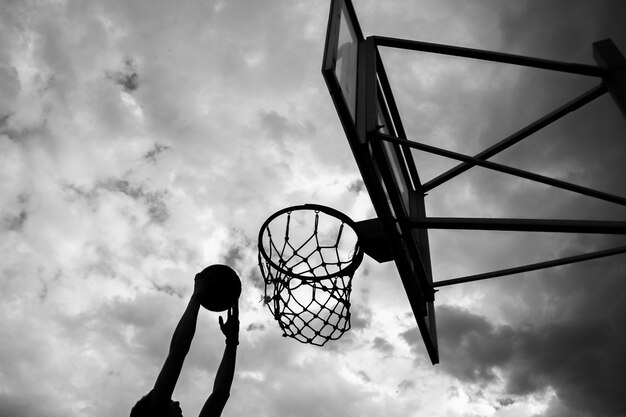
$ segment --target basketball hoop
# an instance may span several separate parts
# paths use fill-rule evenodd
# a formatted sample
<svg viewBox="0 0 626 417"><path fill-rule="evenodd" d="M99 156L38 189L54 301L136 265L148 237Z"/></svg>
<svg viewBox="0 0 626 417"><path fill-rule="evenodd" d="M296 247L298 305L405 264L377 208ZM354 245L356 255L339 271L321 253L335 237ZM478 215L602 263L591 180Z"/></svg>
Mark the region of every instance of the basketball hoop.
<svg viewBox="0 0 626 417"><path fill-rule="evenodd" d="M259 233L259 265L265 284L265 295L264 300L283 331L283 336L295 338L299 342L322 346L328 341L340 338L350 327L350 298L352 277L363 259L363 252L356 230L357 226L348 216L334 209L319 205L306 204L283 209L275 213L266 220Z"/></svg>

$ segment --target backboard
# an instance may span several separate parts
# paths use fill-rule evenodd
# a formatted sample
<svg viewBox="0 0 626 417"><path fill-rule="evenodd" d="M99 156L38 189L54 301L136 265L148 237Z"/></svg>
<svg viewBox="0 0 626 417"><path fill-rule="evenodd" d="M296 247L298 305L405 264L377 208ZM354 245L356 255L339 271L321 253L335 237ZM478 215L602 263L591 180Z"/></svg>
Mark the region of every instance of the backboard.
<svg viewBox="0 0 626 417"><path fill-rule="evenodd" d="M371 136L378 132L405 139L406 136L382 61L372 39L364 39L351 0L332 0L325 44L322 71L337 112L378 218L382 226L401 280L406 291L409 302L432 363L439 363L434 309L434 294L427 229L410 228L407 219L426 218L424 196L421 190L421 184L410 149L402 145L385 141L371 140Z"/></svg>

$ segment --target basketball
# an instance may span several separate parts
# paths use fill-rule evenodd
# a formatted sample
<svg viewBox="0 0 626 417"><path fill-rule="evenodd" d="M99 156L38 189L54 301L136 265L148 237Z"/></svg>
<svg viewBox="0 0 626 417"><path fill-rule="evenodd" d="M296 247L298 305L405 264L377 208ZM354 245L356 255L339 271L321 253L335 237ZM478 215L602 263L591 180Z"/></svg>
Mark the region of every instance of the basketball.
<svg viewBox="0 0 626 417"><path fill-rule="evenodd" d="M219 312L227 310L236 303L241 293L241 282L239 277L233 269L225 265L216 264L206 268L195 276L196 285L200 290L200 304L209 311Z"/></svg>

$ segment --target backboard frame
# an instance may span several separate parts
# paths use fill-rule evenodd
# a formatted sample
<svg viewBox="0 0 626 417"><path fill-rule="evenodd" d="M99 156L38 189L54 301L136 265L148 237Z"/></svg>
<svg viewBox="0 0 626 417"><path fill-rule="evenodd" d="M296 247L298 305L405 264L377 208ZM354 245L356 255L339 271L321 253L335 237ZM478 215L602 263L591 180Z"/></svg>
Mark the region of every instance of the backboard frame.
<svg viewBox="0 0 626 417"><path fill-rule="evenodd" d="M626 207L626 197L616 195L489 161L494 156L554 122L609 92L626 118L626 59L610 38L594 43L594 57L599 65L577 64L491 51L403 39L377 36L363 37L351 0L332 0L322 71L345 133L378 217L366 221L368 229L377 230L383 229L390 252L382 251L377 258L381 261L394 260L433 365L439 361L433 302L436 288L514 274L626 253L626 245L558 259L451 279L433 281L428 238L428 229L483 230L534 232L626 234L626 222L599 220L476 218L451 217L447 218L427 217L424 198L429 191L474 167L486 168ZM474 156L469 156L407 139L379 52L379 48L392 48L467 58L600 78L600 84L510 135ZM424 184L420 182L411 149L456 160L460 163ZM346 79L345 64L341 62L341 81L337 77L336 68L343 16L345 28L352 27L352 45L343 48L341 59L351 59L353 78Z"/></svg>
<svg viewBox="0 0 626 417"><path fill-rule="evenodd" d="M390 134L404 136L404 131L382 62L373 42L364 38L353 7L349 0L332 0L326 39L322 72L337 112L378 218L384 229L391 252L429 356L433 364L439 363L434 306L434 296L427 230L407 227L409 218L425 217L424 196L417 191L421 185L410 150L404 146L376 140L373 136L382 128ZM349 31L357 47L356 75L354 80L339 79L346 73L337 74L337 62L346 58L337 56L342 46L347 53L347 59L353 58L351 46L345 44L339 45L343 23L343 29ZM345 96L351 92L348 85L351 81L356 83L355 96ZM346 69L345 62L341 62L342 70Z"/></svg>

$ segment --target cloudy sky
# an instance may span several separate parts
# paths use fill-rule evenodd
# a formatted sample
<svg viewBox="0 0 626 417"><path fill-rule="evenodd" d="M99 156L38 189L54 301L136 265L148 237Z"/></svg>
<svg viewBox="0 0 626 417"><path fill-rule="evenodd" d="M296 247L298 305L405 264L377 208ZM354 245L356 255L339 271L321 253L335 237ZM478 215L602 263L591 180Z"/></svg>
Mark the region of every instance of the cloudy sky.
<svg viewBox="0 0 626 417"><path fill-rule="evenodd" d="M378 264L367 258L353 280L353 329L340 340L317 349L283 337L261 300L263 284L256 263L256 236L263 219L281 207L309 202L330 205L359 220L375 216L320 72L329 0L102 0L0 0L0 417L127 415L133 404L150 389L165 358L171 335L192 291L193 275L211 263L227 263L239 272L245 285L241 299L241 338L236 379L224 416L626 416L625 370L626 262L624 255L544 271L440 289L436 300L441 364L430 365L393 264ZM385 49L383 55L410 138L472 155L598 84L598 79ZM592 43L609 37L626 52L625 4L620 1L354 0L364 35L386 35L593 65ZM624 196L626 122L608 94L493 160ZM426 197L429 216L562 218L626 220L624 208L476 168ZM438 231L430 234L435 281L625 244L621 237ZM187 417L197 415L210 390L224 344L215 314L202 310L193 346L175 393ZM415 154L423 182L454 165L449 160Z"/></svg>

